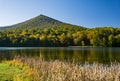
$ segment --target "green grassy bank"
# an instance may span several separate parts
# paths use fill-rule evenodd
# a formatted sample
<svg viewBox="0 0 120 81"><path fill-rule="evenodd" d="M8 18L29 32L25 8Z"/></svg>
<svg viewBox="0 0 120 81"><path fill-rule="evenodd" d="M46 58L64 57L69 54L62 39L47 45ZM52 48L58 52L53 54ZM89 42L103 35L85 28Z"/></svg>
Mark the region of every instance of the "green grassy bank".
<svg viewBox="0 0 120 81"><path fill-rule="evenodd" d="M0 81L30 81L30 77L28 77L28 75L26 73L25 69L23 68L18 67L20 66L14 66L8 63L0 63Z"/></svg>

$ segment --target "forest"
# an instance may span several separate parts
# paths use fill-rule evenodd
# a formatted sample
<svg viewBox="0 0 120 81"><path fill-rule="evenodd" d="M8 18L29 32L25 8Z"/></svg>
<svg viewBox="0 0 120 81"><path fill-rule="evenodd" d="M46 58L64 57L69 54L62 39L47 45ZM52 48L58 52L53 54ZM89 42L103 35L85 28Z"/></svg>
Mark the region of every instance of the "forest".
<svg viewBox="0 0 120 81"><path fill-rule="evenodd" d="M120 28L107 27L89 28L78 27L73 25L62 25L58 26L50 27L46 27L40 28L42 27L31 28L17 29L17 28L6 30L1 30L0 33L0 47L59 47L76 46L90 46L97 47L95 46L110 47L120 47Z"/></svg>

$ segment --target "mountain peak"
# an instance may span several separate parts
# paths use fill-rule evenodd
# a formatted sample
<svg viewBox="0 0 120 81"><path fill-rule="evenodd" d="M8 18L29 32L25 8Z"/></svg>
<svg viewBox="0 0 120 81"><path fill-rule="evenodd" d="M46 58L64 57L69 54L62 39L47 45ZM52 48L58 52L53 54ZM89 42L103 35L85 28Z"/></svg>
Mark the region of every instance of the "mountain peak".
<svg viewBox="0 0 120 81"><path fill-rule="evenodd" d="M11 28L9 27L16 28L30 28L33 27L31 28L35 27L33 28L38 27L51 27L57 25L59 25L64 24L62 22L55 19L49 17L41 14L41 15L35 17L31 19L17 24L11 26L5 27L7 28Z"/></svg>
<svg viewBox="0 0 120 81"><path fill-rule="evenodd" d="M40 15L32 19L36 19L39 18L41 20L45 19L46 20L50 20L56 22L62 23L62 22L57 20L45 15L41 14ZM45 21L44 20L44 22L45 22Z"/></svg>
<svg viewBox="0 0 120 81"><path fill-rule="evenodd" d="M41 14L38 16L43 17L48 17L48 16Z"/></svg>
<svg viewBox="0 0 120 81"><path fill-rule="evenodd" d="M64 25L69 25L73 26L70 24L64 23L55 19L52 18L44 15L43 14L39 14L41 15L35 17L31 19L17 24L11 26L7 26L3 28L5 29L8 28L6 29L11 28L21 28L19 29L23 28L21 29L26 28L33 28L40 27L38 28L50 27L54 27L61 26L62 27Z"/></svg>

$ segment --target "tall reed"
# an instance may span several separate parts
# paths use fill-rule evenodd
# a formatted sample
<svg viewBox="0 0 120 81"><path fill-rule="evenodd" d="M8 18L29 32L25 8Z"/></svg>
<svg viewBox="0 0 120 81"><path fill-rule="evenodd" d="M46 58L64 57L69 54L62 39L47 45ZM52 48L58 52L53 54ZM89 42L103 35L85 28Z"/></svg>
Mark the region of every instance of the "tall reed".
<svg viewBox="0 0 120 81"><path fill-rule="evenodd" d="M48 61L40 60L40 59L20 57L21 58L17 58L17 60L21 61L23 64L28 65L31 69L30 71L32 72L31 76L33 80L34 81L120 81L120 63L112 63L108 65L101 64L97 63L91 64L87 64L87 63L83 65L84 64L79 64L66 62L57 60L53 61Z"/></svg>

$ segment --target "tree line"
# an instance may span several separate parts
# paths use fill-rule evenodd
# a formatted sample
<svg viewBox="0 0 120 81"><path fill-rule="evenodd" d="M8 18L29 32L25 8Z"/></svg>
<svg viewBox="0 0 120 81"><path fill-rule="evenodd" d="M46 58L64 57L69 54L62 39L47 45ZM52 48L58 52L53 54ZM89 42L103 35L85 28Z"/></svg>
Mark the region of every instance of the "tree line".
<svg viewBox="0 0 120 81"><path fill-rule="evenodd" d="M120 28L107 27L97 28L84 28L71 26L67 27L68 26L59 27L59 26L57 27L39 28L20 29L15 29L0 31L0 47L10 47L8 46L17 47L58 47L75 46L95 46L112 47L119 47L120 45Z"/></svg>

